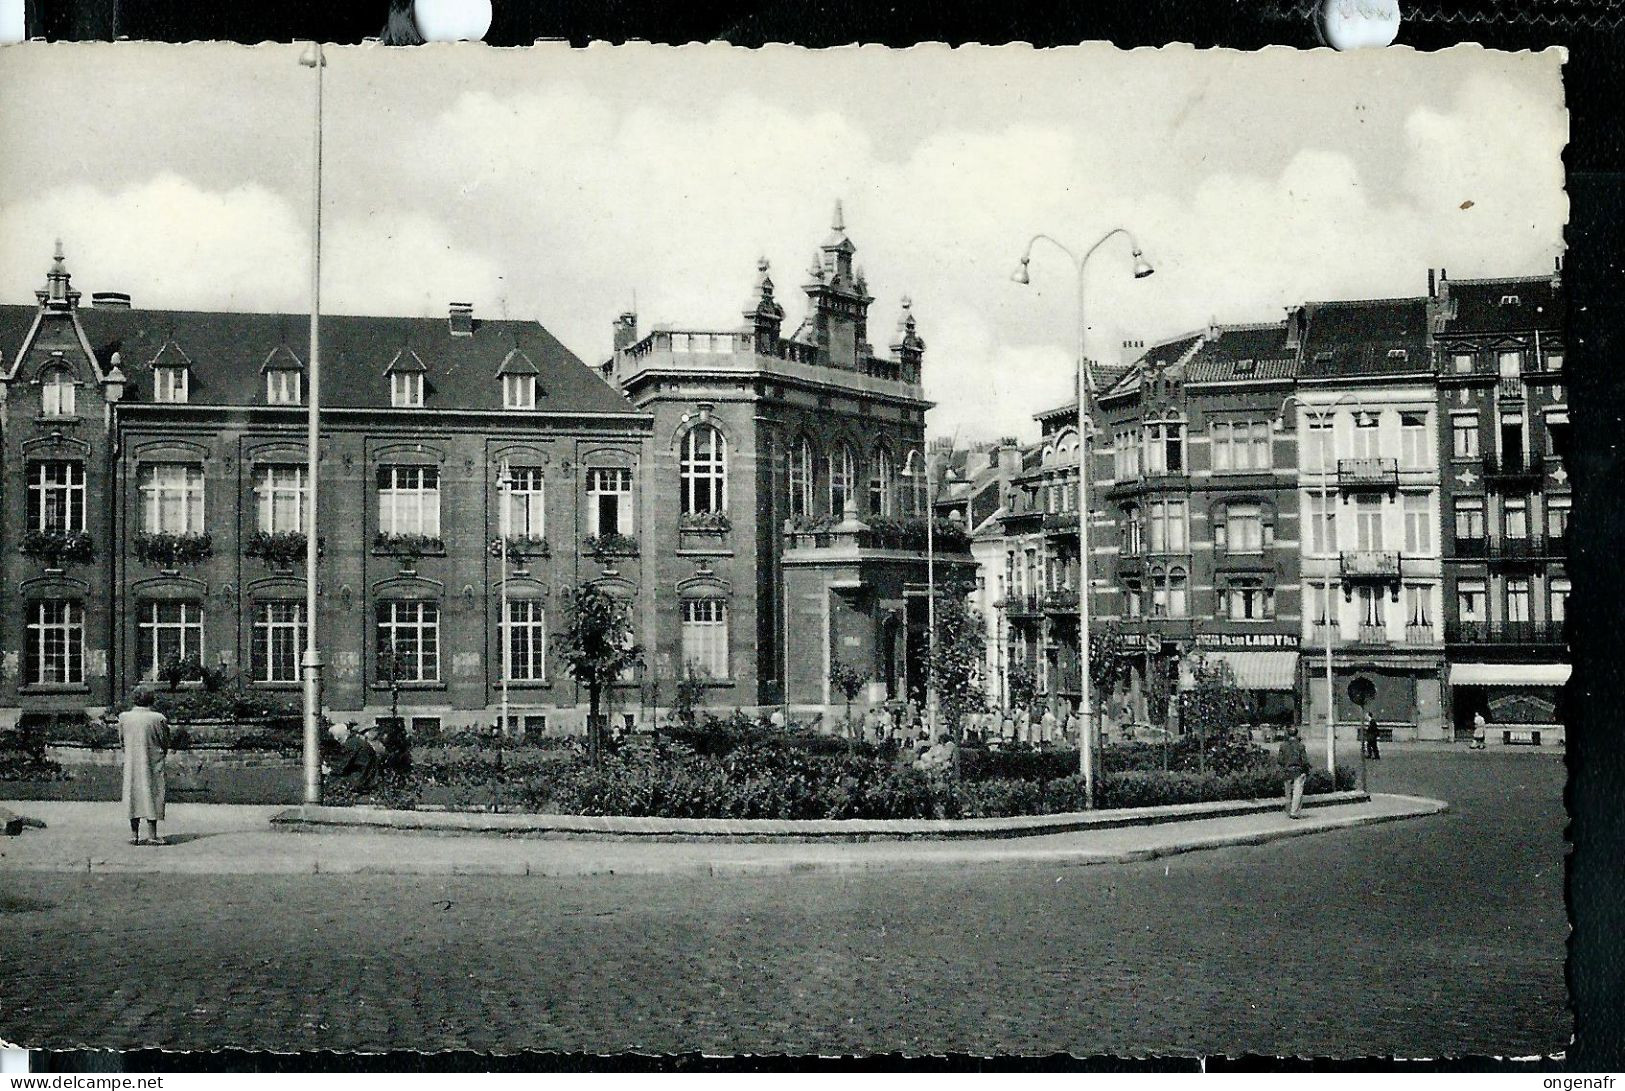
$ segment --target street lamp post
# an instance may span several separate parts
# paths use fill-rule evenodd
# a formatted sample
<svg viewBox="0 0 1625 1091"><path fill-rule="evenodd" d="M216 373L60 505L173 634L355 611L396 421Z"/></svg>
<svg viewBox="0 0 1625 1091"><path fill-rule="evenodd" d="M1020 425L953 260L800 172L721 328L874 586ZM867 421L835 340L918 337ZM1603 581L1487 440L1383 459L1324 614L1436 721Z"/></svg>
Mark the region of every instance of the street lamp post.
<svg viewBox="0 0 1625 1091"><path fill-rule="evenodd" d="M1326 526L1326 553L1323 569L1323 628L1325 640L1325 673L1328 699L1326 717L1327 768L1335 783L1335 702L1333 656L1333 635L1332 559L1336 556L1336 521L1330 498L1330 488L1334 464L1335 438L1329 435L1316 456L1320 466L1321 523ZM1275 425L1277 429L1284 427L1287 407L1295 402L1307 416L1313 417L1322 432L1326 431L1329 422L1335 427L1334 413L1341 404L1352 403L1358 412L1364 412L1364 405L1357 395L1347 392L1324 404L1306 402L1296 394L1290 394L1284 399ZM1365 788L1365 749L1362 744L1361 788Z"/></svg>
<svg viewBox="0 0 1625 1091"><path fill-rule="evenodd" d="M498 627L502 648L499 659L501 672L501 733L508 736L510 724L509 701L509 681L511 674L512 633L510 627L508 573L508 562L510 523L511 480L509 463L505 458L500 465L498 481L499 499L500 569L500 604L501 620Z"/></svg>
<svg viewBox="0 0 1625 1091"><path fill-rule="evenodd" d="M1090 689L1088 525L1090 510L1088 487L1089 444L1086 420L1087 375L1085 290L1088 261L1113 236L1122 235L1129 243L1133 258L1132 274L1135 279L1147 278L1155 271L1145 259L1133 235L1126 228L1117 227L1105 233L1079 257L1072 250L1049 235L1040 233L1030 239L1020 260L1020 265L1012 279L1023 285L1030 283L1028 269L1034 245L1043 240L1058 249L1074 263L1077 289L1076 309L1077 335L1076 381L1079 463L1079 674L1081 729L1080 736L1080 769L1085 781L1085 806L1092 809L1094 780L1093 755L1096 731Z"/></svg>
<svg viewBox="0 0 1625 1091"><path fill-rule="evenodd" d="M304 803L320 804L322 796L320 760L320 723L322 703L322 659L318 650L317 631L318 586L317 571L319 547L317 531L318 502L320 354L319 331L321 268L322 150L323 69L326 62L320 42L312 42L311 47L301 58L300 63L315 70L315 105L313 146L311 297L309 332L309 353L306 486L308 491L308 521L306 525L306 560L305 649L303 657L303 727Z"/></svg>

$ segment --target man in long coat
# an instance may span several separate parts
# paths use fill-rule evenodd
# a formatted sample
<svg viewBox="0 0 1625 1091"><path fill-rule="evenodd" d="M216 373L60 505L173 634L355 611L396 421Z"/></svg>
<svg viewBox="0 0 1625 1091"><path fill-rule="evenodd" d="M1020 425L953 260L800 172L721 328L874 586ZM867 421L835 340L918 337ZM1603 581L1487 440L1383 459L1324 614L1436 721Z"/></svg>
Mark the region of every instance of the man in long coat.
<svg viewBox="0 0 1625 1091"><path fill-rule="evenodd" d="M166 717L152 708L152 694L142 690L132 699L135 707L120 714L119 725L124 751L123 797L131 829L131 845L164 845L157 833L157 822L164 820L165 798L165 760L169 744L169 725Z"/></svg>

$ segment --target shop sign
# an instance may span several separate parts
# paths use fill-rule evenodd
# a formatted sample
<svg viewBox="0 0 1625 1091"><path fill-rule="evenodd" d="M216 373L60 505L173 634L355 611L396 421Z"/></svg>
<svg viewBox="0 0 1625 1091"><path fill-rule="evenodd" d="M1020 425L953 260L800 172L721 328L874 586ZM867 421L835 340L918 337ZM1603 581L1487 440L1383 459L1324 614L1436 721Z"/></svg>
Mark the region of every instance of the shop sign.
<svg viewBox="0 0 1625 1091"><path fill-rule="evenodd" d="M1237 633L1202 632L1196 635L1197 646L1206 649L1239 650L1297 650L1300 646L1300 634L1283 632Z"/></svg>

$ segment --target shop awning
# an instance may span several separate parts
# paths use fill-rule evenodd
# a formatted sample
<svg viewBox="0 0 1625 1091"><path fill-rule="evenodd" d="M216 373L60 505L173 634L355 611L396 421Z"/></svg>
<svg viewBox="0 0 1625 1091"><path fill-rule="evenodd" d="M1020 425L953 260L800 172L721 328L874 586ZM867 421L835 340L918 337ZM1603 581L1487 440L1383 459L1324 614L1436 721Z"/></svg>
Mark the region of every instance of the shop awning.
<svg viewBox="0 0 1625 1091"><path fill-rule="evenodd" d="M1273 691L1295 691L1298 651L1275 651L1217 650L1203 653L1207 659L1221 661L1228 665L1238 686L1243 689Z"/></svg>
<svg viewBox="0 0 1625 1091"><path fill-rule="evenodd" d="M1483 686L1522 685L1559 686L1566 684L1570 676L1571 666L1565 663L1458 663L1449 665L1450 681L1452 685Z"/></svg>

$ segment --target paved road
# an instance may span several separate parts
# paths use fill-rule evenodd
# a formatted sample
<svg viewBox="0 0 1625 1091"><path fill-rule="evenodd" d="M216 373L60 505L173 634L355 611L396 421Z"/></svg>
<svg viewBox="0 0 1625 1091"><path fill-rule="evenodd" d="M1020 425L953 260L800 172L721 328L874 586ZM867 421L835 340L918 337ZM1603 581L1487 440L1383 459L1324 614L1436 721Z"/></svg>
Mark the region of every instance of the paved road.
<svg viewBox="0 0 1625 1091"><path fill-rule="evenodd" d="M1372 788L1450 799L1449 815L1135 865L731 879L636 877L584 879L7 874L0 892L0 1037L33 1045L305 1048L864 1053L877 1051L999 1053L1531 1054L1565 1049L1562 763L1530 754L1407 753L1395 750L1373 770Z"/></svg>

